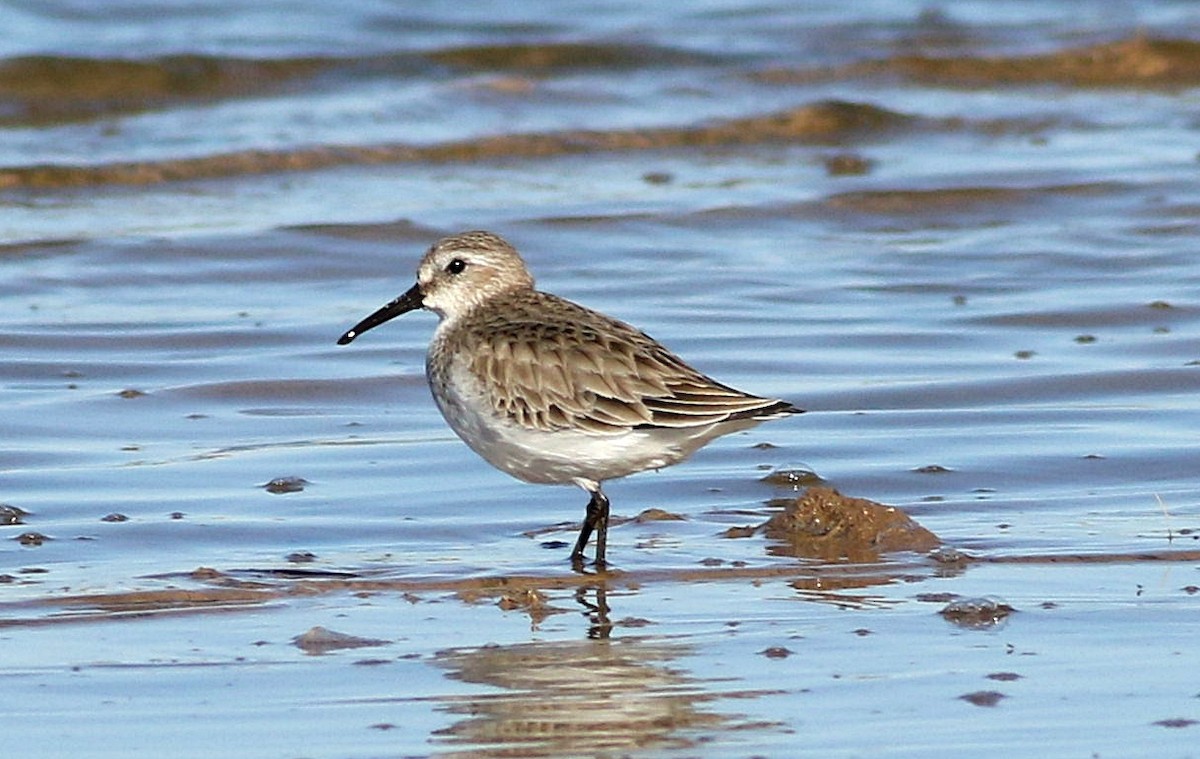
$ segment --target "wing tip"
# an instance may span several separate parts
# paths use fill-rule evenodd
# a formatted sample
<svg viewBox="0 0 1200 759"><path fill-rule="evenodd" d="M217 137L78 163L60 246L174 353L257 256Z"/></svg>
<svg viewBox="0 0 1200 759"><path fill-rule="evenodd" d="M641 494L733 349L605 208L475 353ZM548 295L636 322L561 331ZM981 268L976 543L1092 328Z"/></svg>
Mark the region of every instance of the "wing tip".
<svg viewBox="0 0 1200 759"><path fill-rule="evenodd" d="M805 410L798 407L788 401L775 399L765 406L739 412L731 416L731 420L736 419L751 419L768 420L798 414L805 413Z"/></svg>

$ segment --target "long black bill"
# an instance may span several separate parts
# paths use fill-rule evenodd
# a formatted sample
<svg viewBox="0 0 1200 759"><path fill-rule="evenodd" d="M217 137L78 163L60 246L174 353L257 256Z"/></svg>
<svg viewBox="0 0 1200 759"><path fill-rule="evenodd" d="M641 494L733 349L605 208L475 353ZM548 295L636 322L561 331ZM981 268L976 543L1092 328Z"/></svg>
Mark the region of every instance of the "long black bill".
<svg viewBox="0 0 1200 759"><path fill-rule="evenodd" d="M414 284L409 290L362 320L338 339L338 345L346 345L365 332L405 313L421 308L423 304L423 297L419 284Z"/></svg>

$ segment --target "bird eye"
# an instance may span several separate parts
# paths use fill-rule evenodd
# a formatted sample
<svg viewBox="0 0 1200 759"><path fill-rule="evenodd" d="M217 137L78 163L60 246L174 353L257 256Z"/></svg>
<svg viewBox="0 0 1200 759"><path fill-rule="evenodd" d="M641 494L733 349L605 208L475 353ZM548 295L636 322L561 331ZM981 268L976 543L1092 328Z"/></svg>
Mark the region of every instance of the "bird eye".
<svg viewBox="0 0 1200 759"><path fill-rule="evenodd" d="M455 258L446 265L445 270L448 274L455 275L461 273L466 267L466 263L463 259Z"/></svg>

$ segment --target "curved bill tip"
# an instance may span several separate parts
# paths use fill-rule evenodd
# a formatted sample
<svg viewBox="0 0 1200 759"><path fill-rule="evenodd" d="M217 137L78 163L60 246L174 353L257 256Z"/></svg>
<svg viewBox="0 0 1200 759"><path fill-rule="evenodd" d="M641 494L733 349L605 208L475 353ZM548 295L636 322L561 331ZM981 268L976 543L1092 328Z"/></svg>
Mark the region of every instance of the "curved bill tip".
<svg viewBox="0 0 1200 759"><path fill-rule="evenodd" d="M337 341L337 345L345 345L350 343L357 337L359 333L352 329L342 335Z"/></svg>

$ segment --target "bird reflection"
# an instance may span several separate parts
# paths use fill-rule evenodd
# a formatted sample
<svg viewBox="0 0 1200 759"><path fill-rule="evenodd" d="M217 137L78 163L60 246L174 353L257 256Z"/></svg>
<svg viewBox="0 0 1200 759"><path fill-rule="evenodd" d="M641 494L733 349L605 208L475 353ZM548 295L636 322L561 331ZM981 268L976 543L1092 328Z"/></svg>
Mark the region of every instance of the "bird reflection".
<svg viewBox="0 0 1200 759"><path fill-rule="evenodd" d="M609 618L610 608L607 601L607 588L604 584L591 587L581 586L576 589L574 596L577 603L584 607L584 613L590 623L587 636L591 640L609 639L613 626ZM595 602L588 599L589 590L594 594Z"/></svg>
<svg viewBox="0 0 1200 759"><path fill-rule="evenodd" d="M689 653L687 646L627 638L607 639L608 622L596 622L596 636L587 640L533 643L444 652L436 659L452 679L499 688L501 692L443 698L444 711L465 716L453 725L434 734L434 741L454 746L451 756L491 757L508 756L536 757L607 754L658 747L688 747L694 739L680 736L685 729L724 724L725 718L698 708L713 699L700 682L678 669L664 664ZM607 620L607 606L601 591L594 601L584 598L596 620Z"/></svg>

